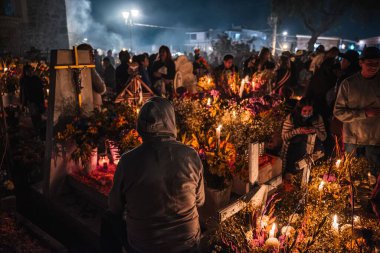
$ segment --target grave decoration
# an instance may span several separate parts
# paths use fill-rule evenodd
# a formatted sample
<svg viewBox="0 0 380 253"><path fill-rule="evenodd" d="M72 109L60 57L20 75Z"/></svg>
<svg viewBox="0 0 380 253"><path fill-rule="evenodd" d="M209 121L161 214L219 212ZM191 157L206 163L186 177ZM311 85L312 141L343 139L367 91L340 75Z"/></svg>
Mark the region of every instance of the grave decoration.
<svg viewBox="0 0 380 253"><path fill-rule="evenodd" d="M380 232L379 221L371 211L370 198L375 181L368 172L369 165L365 160L354 158L347 153L346 156L339 159L321 163L312 167L310 179L306 186L302 187L302 172L294 177L292 181L284 184L269 200L263 210L247 205L236 214L223 221L209 238L209 250L213 252L319 252L325 250L332 252L376 252L380 246Z"/></svg>

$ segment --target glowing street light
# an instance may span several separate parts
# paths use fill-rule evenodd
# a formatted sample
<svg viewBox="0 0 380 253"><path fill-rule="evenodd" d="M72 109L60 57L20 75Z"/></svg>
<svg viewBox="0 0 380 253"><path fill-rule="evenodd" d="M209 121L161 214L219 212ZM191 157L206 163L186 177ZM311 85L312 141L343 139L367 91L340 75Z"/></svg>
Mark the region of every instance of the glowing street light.
<svg viewBox="0 0 380 253"><path fill-rule="evenodd" d="M138 17L139 15L139 10L134 9L132 10L131 11L131 16L134 17Z"/></svg>
<svg viewBox="0 0 380 253"><path fill-rule="evenodd" d="M129 19L129 17L130 13L127 11L123 11L125 12L122 12L123 17L125 20L126 21L130 20Z"/></svg>
<svg viewBox="0 0 380 253"><path fill-rule="evenodd" d="M283 31L282 34L283 36L287 36L288 34L288 32L287 31Z"/></svg>
<svg viewBox="0 0 380 253"><path fill-rule="evenodd" d="M135 18L139 16L140 14L139 10L135 9L133 9L129 11L124 11L123 10L122 15L127 25L130 25L130 37L131 43L130 41L131 46L131 50L132 52L133 44L133 33L132 29L133 23L133 18Z"/></svg>

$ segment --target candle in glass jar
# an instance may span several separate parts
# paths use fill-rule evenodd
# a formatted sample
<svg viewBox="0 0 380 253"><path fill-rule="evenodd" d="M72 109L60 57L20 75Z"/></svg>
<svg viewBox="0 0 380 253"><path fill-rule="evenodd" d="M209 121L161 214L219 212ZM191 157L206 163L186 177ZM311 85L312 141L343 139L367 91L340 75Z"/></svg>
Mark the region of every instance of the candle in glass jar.
<svg viewBox="0 0 380 253"><path fill-rule="evenodd" d="M99 161L99 165L104 168L104 169L108 167L109 161L109 159L107 155L102 155L104 156L100 156Z"/></svg>
<svg viewBox="0 0 380 253"><path fill-rule="evenodd" d="M219 125L216 129L217 144L217 147L221 146L220 145L220 141L221 133L222 125Z"/></svg>
<svg viewBox="0 0 380 253"><path fill-rule="evenodd" d="M277 224L273 223L272 227L269 233L269 238L274 238L275 237L276 225Z"/></svg>
<svg viewBox="0 0 380 253"><path fill-rule="evenodd" d="M338 159L336 162L336 166L338 169L341 163L341 159Z"/></svg>
<svg viewBox="0 0 380 253"><path fill-rule="evenodd" d="M322 180L318 188L318 191L321 192L323 191L324 186L325 182Z"/></svg>
<svg viewBox="0 0 380 253"><path fill-rule="evenodd" d="M338 218L337 215L334 215L333 219L332 228L334 231L334 232L338 232L339 230Z"/></svg>
<svg viewBox="0 0 380 253"><path fill-rule="evenodd" d="M211 99L210 96L207 100L207 106L211 106Z"/></svg>

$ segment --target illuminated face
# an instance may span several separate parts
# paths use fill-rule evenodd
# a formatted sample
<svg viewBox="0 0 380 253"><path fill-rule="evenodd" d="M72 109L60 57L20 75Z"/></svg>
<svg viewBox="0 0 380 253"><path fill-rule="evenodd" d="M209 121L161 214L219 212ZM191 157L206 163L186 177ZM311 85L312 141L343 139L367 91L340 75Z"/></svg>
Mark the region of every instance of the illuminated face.
<svg viewBox="0 0 380 253"><path fill-rule="evenodd" d="M232 67L233 63L233 59L229 59L229 60L224 61L224 66L226 69L230 69Z"/></svg>
<svg viewBox="0 0 380 253"><path fill-rule="evenodd" d="M302 106L301 115L302 117L307 118L311 117L313 114L313 107L308 105L303 107Z"/></svg>
<svg viewBox="0 0 380 253"><path fill-rule="evenodd" d="M376 75L380 68L380 58L376 59L365 59L360 61L360 64L362 68L362 74L366 77L372 77Z"/></svg>

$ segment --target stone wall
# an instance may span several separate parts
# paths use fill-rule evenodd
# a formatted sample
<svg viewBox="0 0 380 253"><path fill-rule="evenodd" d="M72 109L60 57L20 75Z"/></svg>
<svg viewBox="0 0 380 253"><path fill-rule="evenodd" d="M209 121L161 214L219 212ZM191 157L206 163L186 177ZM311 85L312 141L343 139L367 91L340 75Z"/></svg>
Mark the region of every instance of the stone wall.
<svg viewBox="0 0 380 253"><path fill-rule="evenodd" d="M4 20L9 22L3 22L1 18L0 28L9 28L7 29L1 29L7 33L0 41L1 51L9 51L16 55L23 55L33 47L44 52L48 52L53 49L64 49L69 47L65 0L17 0L17 8L20 8L16 17L6 17ZM14 21L11 25L10 19L17 19L17 26Z"/></svg>
<svg viewBox="0 0 380 253"><path fill-rule="evenodd" d="M28 0L27 3L28 19L26 29L23 35L25 39L25 44L27 49L33 46L38 49L45 51L49 51L53 49L63 49L69 47L68 40L68 35L66 15L66 9L65 0Z"/></svg>

